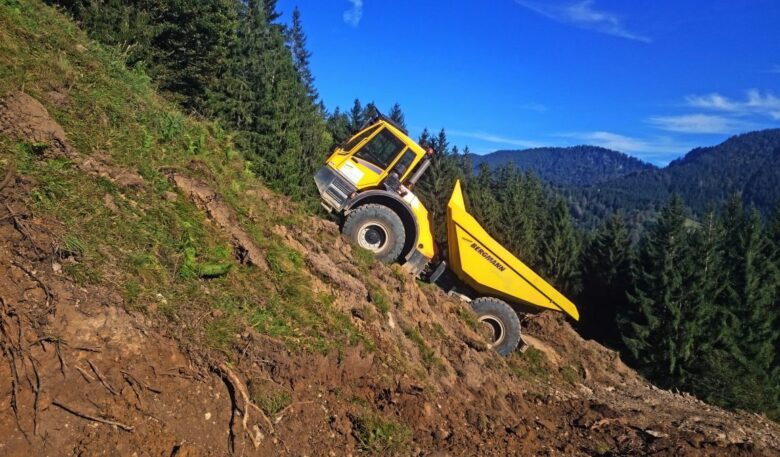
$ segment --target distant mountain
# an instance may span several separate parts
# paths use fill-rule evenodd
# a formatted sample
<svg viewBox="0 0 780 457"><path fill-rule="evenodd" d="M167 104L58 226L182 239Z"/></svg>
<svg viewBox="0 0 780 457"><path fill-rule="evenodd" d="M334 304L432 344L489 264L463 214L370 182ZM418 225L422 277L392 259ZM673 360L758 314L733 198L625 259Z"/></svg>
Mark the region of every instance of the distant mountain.
<svg viewBox="0 0 780 457"><path fill-rule="evenodd" d="M734 193L740 193L746 205L755 207L765 214L772 210L780 201L780 129L770 129L737 135L716 146L697 148L662 169L647 170L592 185L587 192L592 199L616 208L640 209L656 207L666 201L672 193L679 193L694 212L703 213L711 203L721 202Z"/></svg>
<svg viewBox="0 0 780 457"><path fill-rule="evenodd" d="M483 163L493 168L510 163L525 171L531 171L545 181L558 186L588 186L616 179L636 172L657 170L654 166L620 152L595 146L577 146L562 148L558 147L538 148L522 150L502 150L481 156L477 155L469 155L476 167Z"/></svg>

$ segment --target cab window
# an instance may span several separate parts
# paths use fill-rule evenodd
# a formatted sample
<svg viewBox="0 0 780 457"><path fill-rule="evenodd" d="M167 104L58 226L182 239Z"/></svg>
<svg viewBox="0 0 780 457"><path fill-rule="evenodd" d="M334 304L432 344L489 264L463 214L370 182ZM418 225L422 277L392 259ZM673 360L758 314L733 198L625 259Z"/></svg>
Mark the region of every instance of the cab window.
<svg viewBox="0 0 780 457"><path fill-rule="evenodd" d="M375 136L356 153L355 157L365 160L379 167L384 170L392 163L399 153L404 148L404 144L396 137L385 128Z"/></svg>
<svg viewBox="0 0 780 457"><path fill-rule="evenodd" d="M375 125L375 126L368 128L348 141L342 148L345 151L350 151L362 141L367 138L375 132L382 125Z"/></svg>
<svg viewBox="0 0 780 457"><path fill-rule="evenodd" d="M414 160L416 155L412 149L408 148L403 155L398 161L393 168L393 171L397 174L399 178L402 178L405 174Z"/></svg>

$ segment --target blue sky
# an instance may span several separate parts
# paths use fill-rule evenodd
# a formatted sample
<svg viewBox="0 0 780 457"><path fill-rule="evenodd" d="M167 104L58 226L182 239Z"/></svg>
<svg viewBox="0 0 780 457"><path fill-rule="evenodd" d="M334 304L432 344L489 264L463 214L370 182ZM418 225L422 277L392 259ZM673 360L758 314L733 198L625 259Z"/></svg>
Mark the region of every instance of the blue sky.
<svg viewBox="0 0 780 457"><path fill-rule="evenodd" d="M311 66L320 93L328 109L349 108L356 97L386 110L396 101L402 105L412 135L416 137L424 126L435 131L444 127L453 143L483 154L498 149L593 144L615 149L657 164L664 164L696 147L717 144L733 134L763 128L780 127L780 0L718 0L630 2L611 0L455 0L451 1L307 0L280 0L278 4L287 19L295 4L299 6L312 57Z"/></svg>

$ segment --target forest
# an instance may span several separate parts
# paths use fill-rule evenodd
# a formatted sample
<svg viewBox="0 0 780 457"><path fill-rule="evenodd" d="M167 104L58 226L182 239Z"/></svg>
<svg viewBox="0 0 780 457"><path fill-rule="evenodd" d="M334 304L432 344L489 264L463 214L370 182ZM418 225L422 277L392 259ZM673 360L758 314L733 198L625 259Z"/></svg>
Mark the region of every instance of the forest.
<svg viewBox="0 0 780 457"><path fill-rule="evenodd" d="M685 202L681 197L701 174L678 172L678 185L658 191L659 211L651 218L642 218L643 230L634 230L630 200L613 205L630 211L601 211L592 230L576 226L568 197L532 174L510 165L475 167L468 150L451 145L444 129L435 134L425 129L417 141L433 148L438 156L417 189L432 214L439 239L443 239L445 203L456 178L463 182L470 210L490 232L530 266L543 274L578 304L583 317L578 329L582 334L620 351L625 360L658 385L692 393L715 404L765 413L780 421L780 214L774 201L762 200L759 208L745 205L742 196L733 192L707 208L703 201ZM210 119L232 134L235 145L248 161L248 172L261 177L267 185L316 211L316 192L311 177L330 149L359 130L378 109L375 104L356 101L350 109L329 111L321 100L312 75L301 10L292 11L290 24L283 23L275 0L50 0L77 19L93 38L112 47L128 66L147 75L166 96L194 116ZM397 103L386 113L403 126L404 113ZM704 149L688 160L710 160L710 151ZM762 163L745 163L738 167L761 167ZM708 183L722 179L720 175L710 174ZM686 171L682 162L670 168ZM761 186L772 186L770 175Z"/></svg>

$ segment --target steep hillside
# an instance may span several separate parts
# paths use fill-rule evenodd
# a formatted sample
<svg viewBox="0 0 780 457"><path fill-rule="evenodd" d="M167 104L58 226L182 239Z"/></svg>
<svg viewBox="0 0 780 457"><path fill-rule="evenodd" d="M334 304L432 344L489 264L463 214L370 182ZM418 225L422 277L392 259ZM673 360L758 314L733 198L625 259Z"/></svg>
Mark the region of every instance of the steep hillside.
<svg viewBox="0 0 780 457"><path fill-rule="evenodd" d="M535 348L503 360L488 349L473 316L463 304L344 243L335 224L304 212L287 198L267 191L232 147L231 136L220 127L184 116L155 94L143 73L127 70L112 53L91 42L59 13L37 1L0 0L0 272L0 454L12 456L45 455L374 455L660 455L771 456L780 453L780 427L758 415L720 410L687 396L656 389L623 364L615 353L579 337L559 315L539 315L527 324Z"/></svg>
<svg viewBox="0 0 780 457"><path fill-rule="evenodd" d="M538 148L522 150L502 150L481 156L475 155L469 156L476 167L483 163L493 168L505 164L512 163L522 170L531 171L544 180L556 185L567 186L585 186L599 183L628 175L640 171L655 170L654 166L620 152L593 146L577 146L564 148Z"/></svg>

